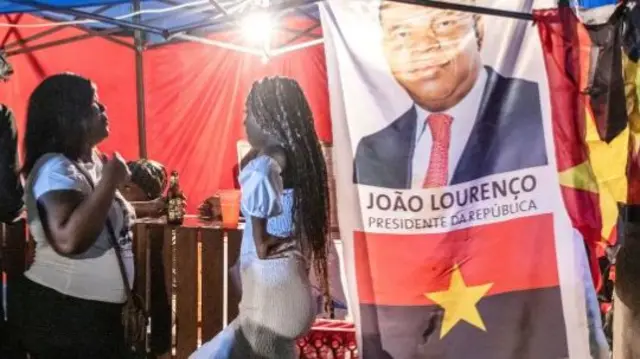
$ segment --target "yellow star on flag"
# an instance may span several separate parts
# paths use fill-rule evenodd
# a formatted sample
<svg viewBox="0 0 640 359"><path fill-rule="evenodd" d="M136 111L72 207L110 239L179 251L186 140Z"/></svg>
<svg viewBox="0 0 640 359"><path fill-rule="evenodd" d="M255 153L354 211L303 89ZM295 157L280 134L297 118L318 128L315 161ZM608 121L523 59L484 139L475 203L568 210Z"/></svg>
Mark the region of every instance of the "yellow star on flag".
<svg viewBox="0 0 640 359"><path fill-rule="evenodd" d="M565 187L598 194L599 208L601 219L601 240L608 240L617 223L619 214L618 203L625 203L627 194L627 157L629 145L629 130L628 126L609 143L601 140L591 111L588 108L585 112L585 140L589 155L589 159L559 173L560 184Z"/></svg>
<svg viewBox="0 0 640 359"><path fill-rule="evenodd" d="M608 143L600 140L594 118L591 111L586 111L585 139L589 153L589 161L597 183L602 224L601 238L605 240L609 239L612 229L617 225L619 214L618 203L626 202L628 187L626 174L629 144L629 126Z"/></svg>
<svg viewBox="0 0 640 359"><path fill-rule="evenodd" d="M566 170L559 173L559 181L561 185L566 187L598 194L598 185L588 160Z"/></svg>
<svg viewBox="0 0 640 359"><path fill-rule="evenodd" d="M493 283L476 286L467 286L463 278L460 269L456 263L452 270L449 288L445 291L430 293L425 293L426 297L434 302L444 309L444 318L442 324L440 336L441 340L458 322L464 321L486 332L484 323L476 306L477 304L490 289Z"/></svg>

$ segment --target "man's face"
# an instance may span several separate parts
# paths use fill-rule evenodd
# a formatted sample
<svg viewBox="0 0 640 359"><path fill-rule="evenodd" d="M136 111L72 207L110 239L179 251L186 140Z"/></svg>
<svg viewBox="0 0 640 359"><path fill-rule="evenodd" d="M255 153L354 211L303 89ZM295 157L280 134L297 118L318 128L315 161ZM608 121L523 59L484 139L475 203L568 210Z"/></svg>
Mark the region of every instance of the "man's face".
<svg viewBox="0 0 640 359"><path fill-rule="evenodd" d="M482 64L479 50L482 34L481 18L473 14L393 2L382 0L380 11L380 19L383 32L383 49L388 63L395 78L408 92L415 102L431 111L444 111L456 105L472 88ZM472 0L463 0L463 2L472 2Z"/></svg>

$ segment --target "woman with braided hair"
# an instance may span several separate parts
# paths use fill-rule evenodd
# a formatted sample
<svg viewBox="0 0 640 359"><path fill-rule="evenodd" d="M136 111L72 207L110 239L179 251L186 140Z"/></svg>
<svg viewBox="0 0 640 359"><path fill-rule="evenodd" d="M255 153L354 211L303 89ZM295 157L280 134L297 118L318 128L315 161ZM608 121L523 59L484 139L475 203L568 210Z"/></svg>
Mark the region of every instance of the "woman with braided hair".
<svg viewBox="0 0 640 359"><path fill-rule="evenodd" d="M313 116L302 90L295 80L273 76L254 83L246 101L246 115L245 124L248 141L257 152L256 157L242 169L239 178L242 194L241 208L246 219L239 260L242 283L242 297L237 318L211 341L207 343L190 357L195 359L252 358L267 358L280 359L295 358L295 339L308 331L315 318L316 306L312 298L309 271L311 262L322 283L325 298L329 298L326 260L329 220L329 209L326 167L314 126Z"/></svg>

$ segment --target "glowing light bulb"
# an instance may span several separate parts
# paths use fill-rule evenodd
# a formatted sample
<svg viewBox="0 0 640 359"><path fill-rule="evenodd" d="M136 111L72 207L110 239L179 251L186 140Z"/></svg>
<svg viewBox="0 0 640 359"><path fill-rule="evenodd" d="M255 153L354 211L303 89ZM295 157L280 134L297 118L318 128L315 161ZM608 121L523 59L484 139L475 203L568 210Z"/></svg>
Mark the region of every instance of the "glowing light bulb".
<svg viewBox="0 0 640 359"><path fill-rule="evenodd" d="M243 35L250 44L263 47L271 39L272 27L272 20L268 13L257 13L249 15L243 19L241 27L242 26Z"/></svg>

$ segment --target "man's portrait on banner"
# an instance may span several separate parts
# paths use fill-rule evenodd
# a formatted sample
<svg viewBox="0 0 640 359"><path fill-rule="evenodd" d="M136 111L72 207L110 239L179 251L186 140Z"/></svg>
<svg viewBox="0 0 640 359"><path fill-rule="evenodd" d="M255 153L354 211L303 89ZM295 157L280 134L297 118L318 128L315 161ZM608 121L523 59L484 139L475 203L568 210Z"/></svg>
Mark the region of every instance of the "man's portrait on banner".
<svg viewBox="0 0 640 359"><path fill-rule="evenodd" d="M356 150L354 165L354 183L381 187L402 189L433 188L462 183L486 176L547 164L540 97L537 83L523 79L503 76L494 69L484 64L481 55L482 44L492 40L485 38L485 27L490 18L476 14L382 0L379 7L379 20L382 31L382 49L392 75L413 101L413 105L398 117L389 119L388 126L361 139ZM459 2L473 5L476 0L460 0Z"/></svg>

